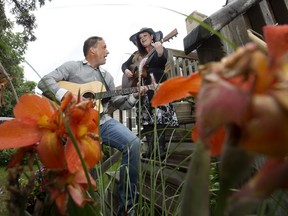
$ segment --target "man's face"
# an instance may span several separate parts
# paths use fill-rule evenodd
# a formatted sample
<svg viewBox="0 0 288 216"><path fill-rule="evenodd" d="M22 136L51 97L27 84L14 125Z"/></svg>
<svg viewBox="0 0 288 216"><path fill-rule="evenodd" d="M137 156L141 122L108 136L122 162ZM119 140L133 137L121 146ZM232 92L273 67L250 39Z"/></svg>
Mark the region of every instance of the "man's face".
<svg viewBox="0 0 288 216"><path fill-rule="evenodd" d="M106 63L106 57L108 56L109 52L107 49L107 48L106 44L104 40L102 40L97 42L97 47L93 47L94 50L93 50L95 54L95 58L97 59L98 65L102 65Z"/></svg>

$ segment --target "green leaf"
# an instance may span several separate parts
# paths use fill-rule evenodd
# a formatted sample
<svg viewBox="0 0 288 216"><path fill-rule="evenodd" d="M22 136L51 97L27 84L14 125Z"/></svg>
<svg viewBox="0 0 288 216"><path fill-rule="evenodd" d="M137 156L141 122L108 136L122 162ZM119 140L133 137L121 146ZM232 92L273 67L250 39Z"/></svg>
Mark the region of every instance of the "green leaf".
<svg viewBox="0 0 288 216"><path fill-rule="evenodd" d="M183 197L182 201L181 214L182 216L193 215L209 216L209 185L210 163L210 154L208 149L207 149L198 141L196 144L196 148L194 153L193 153L186 177L185 182L182 193Z"/></svg>
<svg viewBox="0 0 288 216"><path fill-rule="evenodd" d="M76 205L74 201L73 201L71 197L70 196L69 200L67 208L68 208L68 212L69 216L80 216L78 215L85 216L96 216L100 215L100 208L95 204L91 203L87 203L84 207L80 207Z"/></svg>

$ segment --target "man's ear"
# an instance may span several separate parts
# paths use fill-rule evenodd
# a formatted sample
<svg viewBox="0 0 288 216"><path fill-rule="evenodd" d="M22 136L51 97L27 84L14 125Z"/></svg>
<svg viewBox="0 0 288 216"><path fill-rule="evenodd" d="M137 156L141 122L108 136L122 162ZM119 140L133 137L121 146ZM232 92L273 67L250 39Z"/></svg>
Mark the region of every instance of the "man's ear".
<svg viewBox="0 0 288 216"><path fill-rule="evenodd" d="M90 51L93 55L94 54L96 53L93 46L92 48L91 46Z"/></svg>

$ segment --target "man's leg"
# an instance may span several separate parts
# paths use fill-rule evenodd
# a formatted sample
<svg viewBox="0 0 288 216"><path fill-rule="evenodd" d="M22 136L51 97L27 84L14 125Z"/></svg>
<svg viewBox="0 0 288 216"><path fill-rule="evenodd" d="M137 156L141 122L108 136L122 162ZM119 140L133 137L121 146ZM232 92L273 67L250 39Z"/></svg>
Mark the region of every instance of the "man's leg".
<svg viewBox="0 0 288 216"><path fill-rule="evenodd" d="M103 144L110 146L117 149L122 152L122 160L120 170L120 175L119 198L119 215L121 215L125 210L129 210L133 205L134 201L138 198L136 196L138 180L140 159L140 141L138 137L129 130L129 129L119 122L113 119L112 119L100 126L100 133L102 140Z"/></svg>

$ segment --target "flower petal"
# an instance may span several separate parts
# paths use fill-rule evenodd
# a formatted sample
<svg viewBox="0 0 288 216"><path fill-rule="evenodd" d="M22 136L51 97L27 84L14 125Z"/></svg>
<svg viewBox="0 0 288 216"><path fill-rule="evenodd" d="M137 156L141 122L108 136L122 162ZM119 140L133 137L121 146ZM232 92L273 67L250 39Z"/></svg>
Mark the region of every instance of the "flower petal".
<svg viewBox="0 0 288 216"><path fill-rule="evenodd" d="M208 143L208 145L210 149L210 154L212 157L220 155L224 142L224 141L226 137L225 129L222 127L214 133L213 133L211 137L210 136L207 145ZM196 126L193 128L192 135L192 140L195 142L198 138L198 127L196 122ZM206 143L202 143L205 144L207 144Z"/></svg>
<svg viewBox="0 0 288 216"><path fill-rule="evenodd" d="M68 198L68 194L65 192L63 192L55 198L55 202L57 206L59 211L60 211L61 215L67 215L67 210Z"/></svg>
<svg viewBox="0 0 288 216"><path fill-rule="evenodd" d="M275 26L269 25L263 27L263 31L265 40L267 44L269 56L272 61L272 64L278 64L284 54L287 53L288 47L288 25L281 25Z"/></svg>
<svg viewBox="0 0 288 216"><path fill-rule="evenodd" d="M0 149L15 148L27 146L35 144L39 141L42 135L42 131L38 128L35 122L31 121L21 121L16 119L12 119L1 124L0 127Z"/></svg>
<svg viewBox="0 0 288 216"><path fill-rule="evenodd" d="M14 109L14 114L16 118L28 118L33 120L37 122L39 118L45 115L49 117L53 114L54 110L55 110L51 103L47 98L38 96L34 94L24 94L19 98L19 102L16 105Z"/></svg>
<svg viewBox="0 0 288 216"><path fill-rule="evenodd" d="M88 189L88 182L86 176L84 172L84 170L79 170L79 171L75 173L74 180L73 178L74 183L81 184L84 189ZM90 173L87 174L89 174L89 178L91 183L94 188L96 188L96 184L95 180L91 177Z"/></svg>
<svg viewBox="0 0 288 216"><path fill-rule="evenodd" d="M73 185L68 185L68 187L69 193L72 198L77 205L81 207L83 207L84 206L86 202L85 197L83 190L79 185L75 184L72 186Z"/></svg>
<svg viewBox="0 0 288 216"><path fill-rule="evenodd" d="M75 173L81 169L83 169L82 164L74 146L74 145L70 139L67 140L65 150L65 155L67 163L67 166L70 173ZM78 144L80 151L83 158L82 147L82 146Z"/></svg>
<svg viewBox="0 0 288 216"><path fill-rule="evenodd" d="M64 153L64 147L61 140L57 137L57 134L48 130L47 129L43 135L43 136L40 143L37 148L38 153L40 161L43 163L46 168L61 169L65 168L66 166L65 158Z"/></svg>
<svg viewBox="0 0 288 216"><path fill-rule="evenodd" d="M243 129L243 133L241 142L241 146L247 150L268 155L272 156L283 157L288 156L288 133L287 135L288 128L288 124L287 126L288 119L287 115L275 100L274 98L268 95L254 95L253 100L252 106L253 110L248 122L247 120Z"/></svg>
<svg viewBox="0 0 288 216"><path fill-rule="evenodd" d="M82 156L86 163L87 169L90 169L94 167L99 161L102 155L102 153L100 147L99 141L92 138L88 136L84 136L86 137L81 138L79 143L78 141L78 143ZM82 169L83 169L82 164L74 146L72 142L68 141L66 144L65 154L66 156L67 164L68 168L71 173L74 173Z"/></svg>
<svg viewBox="0 0 288 216"><path fill-rule="evenodd" d="M199 73L197 72L195 73L194 73L188 77L178 77L169 79L160 85L152 99L152 105L153 107L165 104L187 97L191 96L196 96L198 93L201 85L202 79Z"/></svg>
<svg viewBox="0 0 288 216"><path fill-rule="evenodd" d="M89 169L93 168L100 160L102 155L99 141L92 138L88 136L84 137L86 138L81 139L81 143L83 147L84 158L86 162Z"/></svg>
<svg viewBox="0 0 288 216"><path fill-rule="evenodd" d="M228 82L220 78L213 82L209 83L205 83L201 89L197 98L196 111L196 120L199 125L199 135L201 139L211 135L214 131L224 126L229 123L234 123L238 125L242 124L245 118L246 113L250 103L251 97L249 93L238 88L232 85Z"/></svg>

